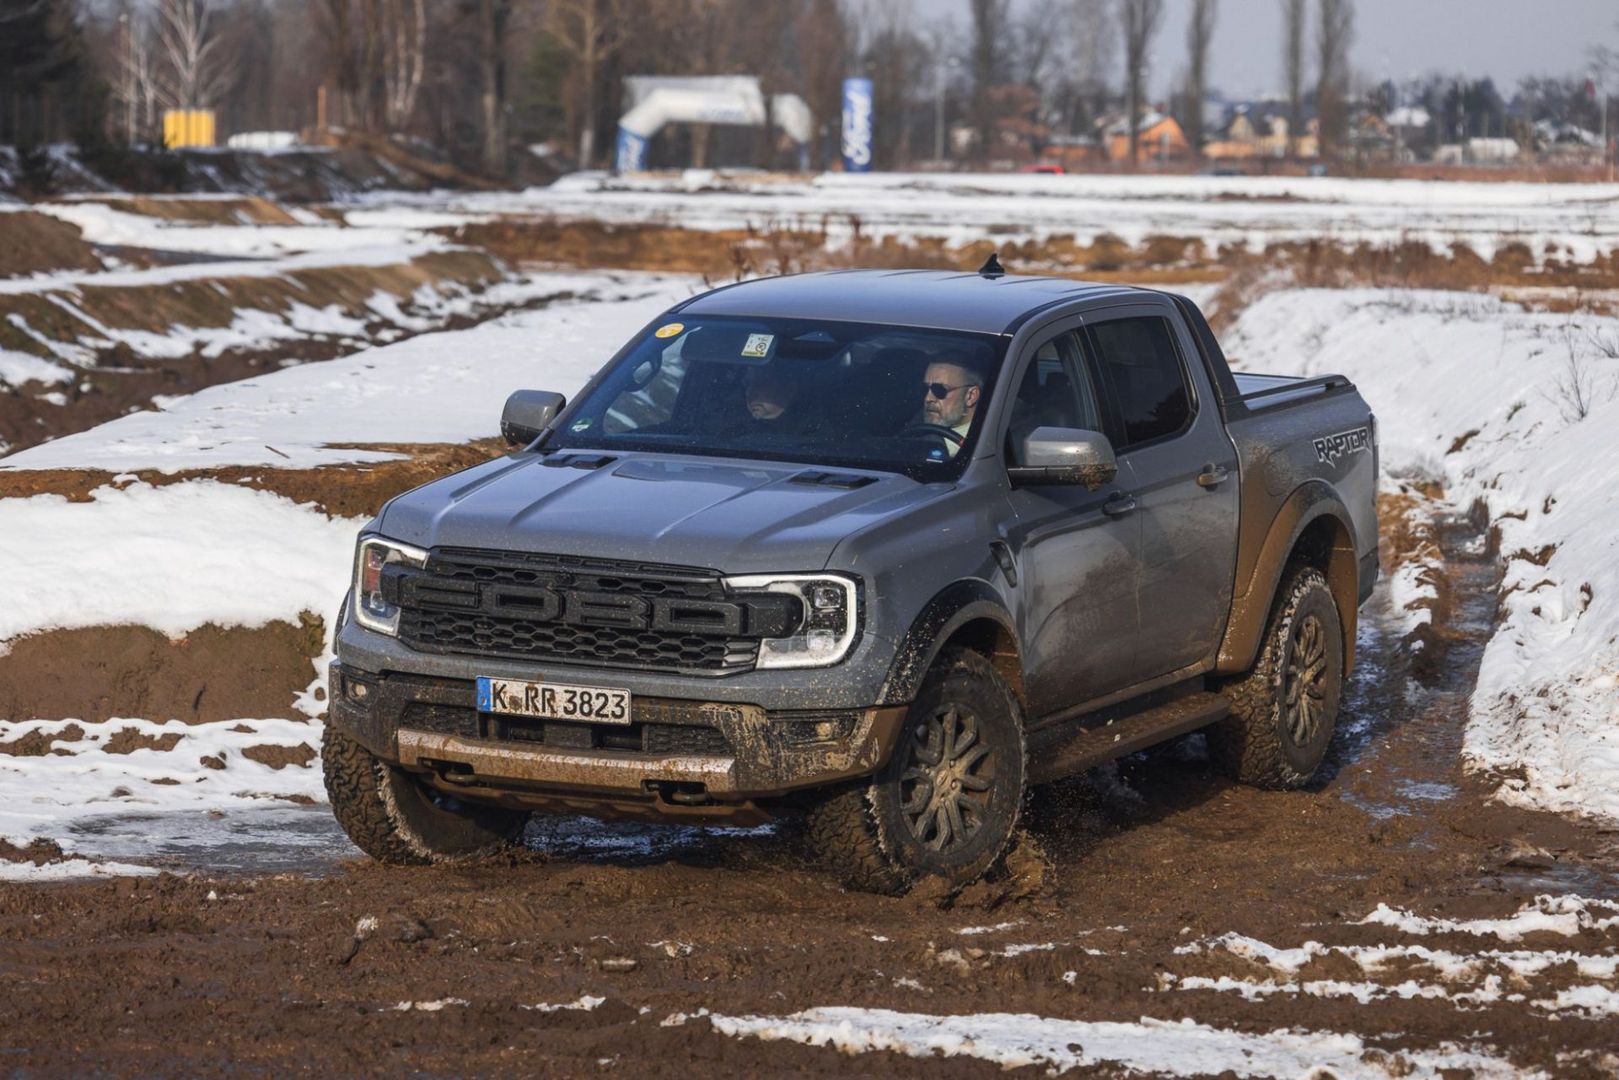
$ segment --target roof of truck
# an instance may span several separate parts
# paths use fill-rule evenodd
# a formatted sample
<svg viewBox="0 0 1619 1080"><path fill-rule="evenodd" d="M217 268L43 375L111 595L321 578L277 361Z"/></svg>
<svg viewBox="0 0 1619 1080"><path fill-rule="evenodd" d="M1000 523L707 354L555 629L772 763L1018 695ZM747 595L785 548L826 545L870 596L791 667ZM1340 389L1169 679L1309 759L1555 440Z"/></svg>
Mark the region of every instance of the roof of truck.
<svg viewBox="0 0 1619 1080"><path fill-rule="evenodd" d="M935 270L842 270L759 279L717 289L688 301L680 310L692 314L815 319L997 333L1008 332L1033 312L1059 302L1112 296L1155 295L1133 287L1044 276L1001 275Z"/></svg>

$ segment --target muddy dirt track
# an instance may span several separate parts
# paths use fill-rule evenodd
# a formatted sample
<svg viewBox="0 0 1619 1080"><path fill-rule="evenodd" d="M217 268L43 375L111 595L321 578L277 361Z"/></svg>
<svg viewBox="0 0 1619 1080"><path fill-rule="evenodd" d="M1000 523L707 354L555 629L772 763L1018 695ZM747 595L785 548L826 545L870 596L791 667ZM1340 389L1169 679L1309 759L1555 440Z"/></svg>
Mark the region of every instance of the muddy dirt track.
<svg viewBox="0 0 1619 1080"><path fill-rule="evenodd" d="M193 875L0 889L0 1074L414 1073L433 1075L522 1073L1000 1075L1000 1065L968 1056L928 1060L880 1050L849 1056L834 1048L739 1035L720 1018L846 1005L939 1015L999 1012L1096 1021L1182 1020L1257 1036L1283 1029L1359 1036L1366 1067L1429 1074L1434 1053L1462 1047L1557 1076L1612 1075L1619 1066L1619 1014L1555 1004L1612 989L1619 944L1619 888L1619 835L1487 802L1488 785L1461 773L1457 750L1483 632L1493 618L1496 571L1461 524L1445 530L1453 593L1435 676L1409 677L1382 589L1367 608L1360 669L1348 693L1326 779L1310 792L1268 793L1234 787L1211 773L1195 743L1037 791L1010 874L956 897L879 898L847 893L793 860L790 836L777 830L719 833L549 822L531 825L528 850L495 866L399 870L348 859L316 876ZM1388 915L1363 923L1381 905L1447 920L1506 919L1543 894L1590 897L1590 905L1543 899L1540 916L1485 934Z"/></svg>

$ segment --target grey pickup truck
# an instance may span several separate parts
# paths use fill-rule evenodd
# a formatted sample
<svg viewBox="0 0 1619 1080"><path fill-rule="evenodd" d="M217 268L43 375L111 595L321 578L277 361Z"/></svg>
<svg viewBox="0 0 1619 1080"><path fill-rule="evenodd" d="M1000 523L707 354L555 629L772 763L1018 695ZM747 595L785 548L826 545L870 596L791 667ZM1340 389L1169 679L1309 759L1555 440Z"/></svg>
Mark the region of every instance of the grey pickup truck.
<svg viewBox="0 0 1619 1080"><path fill-rule="evenodd" d="M631 339L569 404L554 392L514 392L501 422L512 453L396 497L362 533L337 635L323 767L335 815L356 843L377 859L402 863L475 856L517 839L531 812L740 824L792 818L817 858L855 887L895 892L928 875L960 886L995 867L1035 786L1202 729L1213 759L1242 781L1281 789L1306 784L1324 757L1354 652L1357 612L1376 578L1376 418L1346 378L1234 374L1195 304L1167 292L1002 273L994 260L979 273L846 271L758 280L717 289L673 307Z"/></svg>

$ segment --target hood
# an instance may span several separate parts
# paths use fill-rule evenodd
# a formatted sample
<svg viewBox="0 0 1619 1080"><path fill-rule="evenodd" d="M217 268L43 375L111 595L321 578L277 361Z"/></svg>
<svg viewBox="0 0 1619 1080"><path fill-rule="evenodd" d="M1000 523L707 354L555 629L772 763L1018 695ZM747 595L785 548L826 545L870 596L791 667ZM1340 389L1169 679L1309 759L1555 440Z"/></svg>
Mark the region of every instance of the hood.
<svg viewBox="0 0 1619 1080"><path fill-rule="evenodd" d="M866 526L942 495L948 488L924 485L900 475L798 464L744 462L715 458L573 451L545 456L525 452L419 487L388 504L378 527L388 537L424 548L449 546L585 556L711 568L727 573L820 571L841 539Z"/></svg>

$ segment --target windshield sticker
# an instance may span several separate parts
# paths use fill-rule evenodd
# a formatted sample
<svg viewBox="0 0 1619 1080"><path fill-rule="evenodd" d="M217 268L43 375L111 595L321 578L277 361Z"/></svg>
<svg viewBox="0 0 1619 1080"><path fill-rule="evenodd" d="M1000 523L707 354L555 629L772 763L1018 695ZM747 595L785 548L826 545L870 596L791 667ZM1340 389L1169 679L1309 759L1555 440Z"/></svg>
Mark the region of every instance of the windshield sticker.
<svg viewBox="0 0 1619 1080"><path fill-rule="evenodd" d="M741 352L742 357L759 358L768 357L775 335L752 333L748 338Z"/></svg>
<svg viewBox="0 0 1619 1080"><path fill-rule="evenodd" d="M1313 440L1313 446L1320 462L1325 463L1333 463L1339 458L1353 454L1366 452L1370 446L1370 433L1366 427L1352 430Z"/></svg>
<svg viewBox="0 0 1619 1080"><path fill-rule="evenodd" d="M588 431L592 425L592 418L588 417L584 417L574 422L571 426L570 430L576 433Z"/></svg>
<svg viewBox="0 0 1619 1080"><path fill-rule="evenodd" d="M663 325L655 331L655 337L662 339L673 337L681 333L684 329L684 324L679 322L674 322Z"/></svg>

